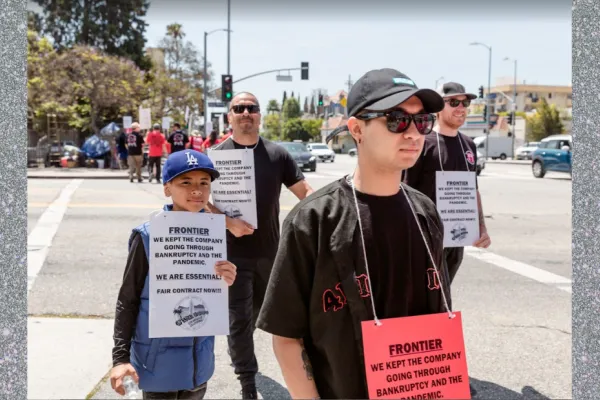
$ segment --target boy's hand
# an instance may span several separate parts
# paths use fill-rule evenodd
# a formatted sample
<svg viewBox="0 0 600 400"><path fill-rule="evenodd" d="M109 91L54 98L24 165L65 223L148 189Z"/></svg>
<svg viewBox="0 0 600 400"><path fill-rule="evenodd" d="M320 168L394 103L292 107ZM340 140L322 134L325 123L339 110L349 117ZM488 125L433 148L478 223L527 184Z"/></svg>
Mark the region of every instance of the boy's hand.
<svg viewBox="0 0 600 400"><path fill-rule="evenodd" d="M215 265L215 270L216 274L220 276L224 279L228 286L232 285L236 277L237 271L236 273L237 267L229 261L218 261Z"/></svg>
<svg viewBox="0 0 600 400"><path fill-rule="evenodd" d="M122 396L126 395L125 394L125 390L123 386L123 381L124 377L128 375L132 377L136 384L139 383L139 378L134 368L129 362L125 364L121 364L113 367L110 373L110 378L112 389Z"/></svg>

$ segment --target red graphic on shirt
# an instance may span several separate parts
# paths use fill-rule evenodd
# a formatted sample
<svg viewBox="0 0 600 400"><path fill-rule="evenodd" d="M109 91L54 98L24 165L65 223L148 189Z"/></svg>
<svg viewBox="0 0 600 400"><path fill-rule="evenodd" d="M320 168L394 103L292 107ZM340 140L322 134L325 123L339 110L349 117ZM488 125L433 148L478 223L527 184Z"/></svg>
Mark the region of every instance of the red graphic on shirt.
<svg viewBox="0 0 600 400"><path fill-rule="evenodd" d="M469 164L474 165L475 161L475 158L473 152L470 150L468 150L465 154L467 161Z"/></svg>
<svg viewBox="0 0 600 400"><path fill-rule="evenodd" d="M323 309L325 313L331 310L338 311L344 307L347 302L346 297L341 287L341 283L337 283L334 289L326 289L323 294ZM360 296L364 298L368 297L372 294L369 289L369 283L367 274L363 274L356 277L356 281Z"/></svg>
<svg viewBox="0 0 600 400"><path fill-rule="evenodd" d="M426 272L427 272L428 282L428 289L431 290L436 290L440 289L439 278L437 271L433 268L429 268Z"/></svg>
<svg viewBox="0 0 600 400"><path fill-rule="evenodd" d="M130 147L137 147L137 136L134 134L130 134L128 135L127 136L127 145Z"/></svg>

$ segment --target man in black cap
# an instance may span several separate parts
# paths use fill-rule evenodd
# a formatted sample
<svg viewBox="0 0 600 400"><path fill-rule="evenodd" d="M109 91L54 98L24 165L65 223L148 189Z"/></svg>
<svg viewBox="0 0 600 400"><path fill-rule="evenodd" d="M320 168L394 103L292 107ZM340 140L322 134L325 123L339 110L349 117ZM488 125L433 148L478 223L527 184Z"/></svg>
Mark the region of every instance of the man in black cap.
<svg viewBox="0 0 600 400"><path fill-rule="evenodd" d="M436 171L472 171L476 179L477 152L476 146L471 138L459 132L459 128L464 125L470 102L478 96L467 92L462 84L449 82L442 85L438 91L444 99L445 107L438 113L437 123L432 132L426 137L422 153L415 165L404 173L404 182L414 188L428 196L432 201L436 203ZM453 280L461 264L464 253L464 247L449 247L444 249L445 258L451 281ZM480 238L473 244L475 247L486 248L490 246L491 242L485 223L479 191L477 191L477 202L478 206Z"/></svg>
<svg viewBox="0 0 600 400"><path fill-rule="evenodd" d="M292 398L368 398L362 339L361 321L421 315L444 312L451 305L448 274L443 264L443 238L442 223L433 202L423 194L401 183L402 171L412 166L421 152L425 136L434 127L435 114L445 108L442 98L433 90L419 89L409 77L392 69L369 71L355 83L347 98L349 119L346 126L336 129L328 139L347 130L357 144L357 167L354 173L326 186L300 202L288 215L283 225L280 243L257 327L273 335L274 351Z"/></svg>

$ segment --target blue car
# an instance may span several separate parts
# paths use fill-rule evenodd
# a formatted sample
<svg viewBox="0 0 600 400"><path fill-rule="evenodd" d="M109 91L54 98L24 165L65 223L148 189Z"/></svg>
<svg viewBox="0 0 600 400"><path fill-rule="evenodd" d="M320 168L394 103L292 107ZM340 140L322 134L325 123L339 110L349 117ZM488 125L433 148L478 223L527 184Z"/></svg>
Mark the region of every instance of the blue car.
<svg viewBox="0 0 600 400"><path fill-rule="evenodd" d="M573 148L571 135L553 135L543 139L540 143L539 146L532 154L532 169L533 175L537 178L543 178L547 172L556 172L571 173L572 167L572 150Z"/></svg>

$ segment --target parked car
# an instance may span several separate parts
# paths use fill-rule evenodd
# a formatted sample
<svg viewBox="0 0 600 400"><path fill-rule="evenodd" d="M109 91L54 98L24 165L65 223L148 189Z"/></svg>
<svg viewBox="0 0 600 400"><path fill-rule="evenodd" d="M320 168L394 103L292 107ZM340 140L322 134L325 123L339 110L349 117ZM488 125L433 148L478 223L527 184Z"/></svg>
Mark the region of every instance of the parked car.
<svg viewBox="0 0 600 400"><path fill-rule="evenodd" d="M357 149L355 148L348 150L348 155L352 157L356 156L357 154Z"/></svg>
<svg viewBox="0 0 600 400"><path fill-rule="evenodd" d="M477 150L483 152L481 153L486 154L486 141L487 143L487 157L493 160L499 159L504 160L510 157L513 157L513 147L512 138L508 137L488 136L480 136L473 139L473 140L477 147Z"/></svg>
<svg viewBox="0 0 600 400"><path fill-rule="evenodd" d="M518 160L531 160L533 152L538 148L540 142L528 142L530 143L526 143L522 146L518 147L515 151L515 158Z"/></svg>
<svg viewBox="0 0 600 400"><path fill-rule="evenodd" d="M477 152L477 161L476 170L476 174L478 177L484 168L485 170L485 159L483 155L478 150Z"/></svg>
<svg viewBox="0 0 600 400"><path fill-rule="evenodd" d="M543 178L548 171L556 172L571 173L572 165L572 150L573 148L571 135L553 135L543 139L540 143L538 148L532 153L532 169L533 175L537 178Z"/></svg>
<svg viewBox="0 0 600 400"><path fill-rule="evenodd" d="M333 163L335 160L335 154L326 144L320 143L310 143L306 145L309 152L319 160L323 162L330 161Z"/></svg>
<svg viewBox="0 0 600 400"><path fill-rule="evenodd" d="M303 143L295 142L277 142L277 144L281 146L287 150L290 154L298 166L302 170L309 170L312 172L316 172L316 167L317 161L316 157L311 154Z"/></svg>

